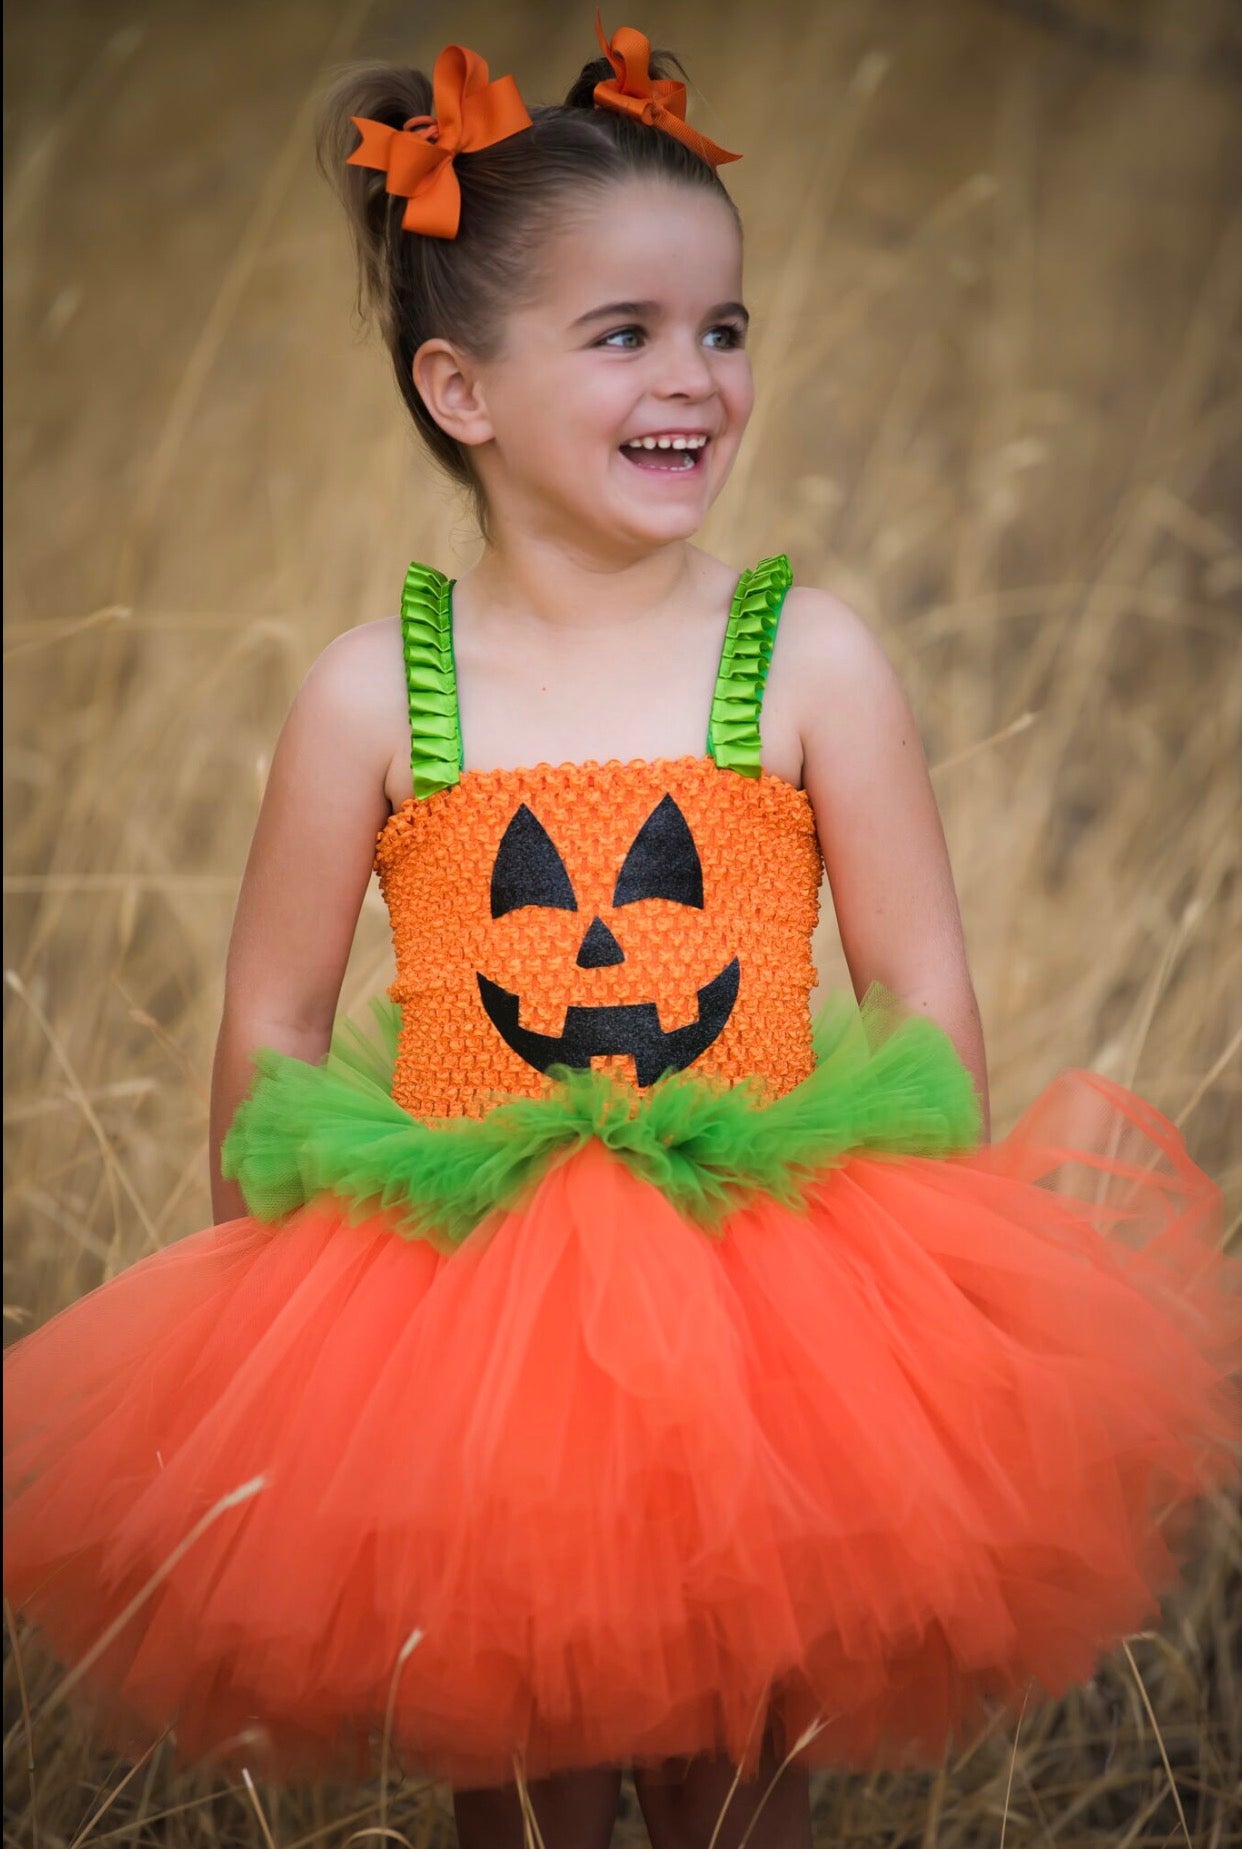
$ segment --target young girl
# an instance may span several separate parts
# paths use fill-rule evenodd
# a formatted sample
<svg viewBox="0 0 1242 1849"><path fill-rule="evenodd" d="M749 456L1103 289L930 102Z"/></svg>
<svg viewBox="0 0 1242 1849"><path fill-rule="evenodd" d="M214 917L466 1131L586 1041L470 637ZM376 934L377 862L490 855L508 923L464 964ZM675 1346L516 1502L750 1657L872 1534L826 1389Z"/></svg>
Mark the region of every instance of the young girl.
<svg viewBox="0 0 1242 1849"><path fill-rule="evenodd" d="M486 543L459 583L412 564L399 615L344 634L313 666L282 732L238 905L214 1081L217 1226L135 1264L8 1353L6 1591L99 1702L112 1740L137 1746L174 1721L179 1754L291 1775L368 1772L375 1758L451 1780L463 1845L520 1843L526 1780L546 1849L608 1843L624 1764L631 1764L654 1845L809 1844L807 1768L932 1760L1032 1690L1062 1694L1129 1630L1152 1620L1195 1498L1233 1478L1242 1331L1237 1268L1218 1253L1219 1195L1163 1116L1123 1087L1083 1070L1061 1074L1001 1142L987 1142L985 1056L944 840L912 714L877 643L849 609L791 579L779 553L738 572L690 543L732 468L752 407L738 218L716 170L734 157L686 125L683 87L660 75L639 32L620 30L559 106L533 112L471 52L449 46L433 74L371 68L342 80L324 130L403 395L428 448L474 496ZM360 902L374 864L393 920L399 1028L386 1069L355 1035L322 1062ZM810 944L823 865L857 997L833 996L812 1031Z"/></svg>

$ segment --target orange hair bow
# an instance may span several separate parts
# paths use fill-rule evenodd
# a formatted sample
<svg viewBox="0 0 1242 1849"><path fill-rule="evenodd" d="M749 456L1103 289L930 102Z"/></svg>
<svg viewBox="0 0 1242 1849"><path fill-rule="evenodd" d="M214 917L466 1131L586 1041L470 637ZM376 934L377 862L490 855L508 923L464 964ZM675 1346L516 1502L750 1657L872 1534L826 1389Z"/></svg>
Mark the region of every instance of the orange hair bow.
<svg viewBox="0 0 1242 1849"><path fill-rule="evenodd" d="M595 105L634 117L671 135L695 152L714 169L742 157L724 149L689 126L686 121L686 89L684 83L669 79L652 80L648 75L651 47L646 35L630 27L618 28L610 43L605 36L600 14L597 10L595 23L600 45L612 65L615 78L598 82L593 92Z"/></svg>
<svg viewBox="0 0 1242 1849"><path fill-rule="evenodd" d="M530 127L532 122L511 75L489 82L487 63L476 52L451 44L440 52L433 71L434 115L410 117L399 130L369 118L351 117L363 139L345 163L385 171L387 193L408 199L402 221L403 229L446 239L456 238L460 222L461 190L453 165L456 153L478 151Z"/></svg>

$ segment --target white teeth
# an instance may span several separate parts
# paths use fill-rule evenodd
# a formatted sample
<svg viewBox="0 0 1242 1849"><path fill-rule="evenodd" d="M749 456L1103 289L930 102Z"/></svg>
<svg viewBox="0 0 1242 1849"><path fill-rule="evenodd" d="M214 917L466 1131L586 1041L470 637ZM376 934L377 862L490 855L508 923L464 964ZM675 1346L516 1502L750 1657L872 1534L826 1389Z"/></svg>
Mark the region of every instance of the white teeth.
<svg viewBox="0 0 1242 1849"><path fill-rule="evenodd" d="M663 436L659 437L648 437L632 440L624 446L628 448L688 450L698 450L704 448L707 441L705 436Z"/></svg>

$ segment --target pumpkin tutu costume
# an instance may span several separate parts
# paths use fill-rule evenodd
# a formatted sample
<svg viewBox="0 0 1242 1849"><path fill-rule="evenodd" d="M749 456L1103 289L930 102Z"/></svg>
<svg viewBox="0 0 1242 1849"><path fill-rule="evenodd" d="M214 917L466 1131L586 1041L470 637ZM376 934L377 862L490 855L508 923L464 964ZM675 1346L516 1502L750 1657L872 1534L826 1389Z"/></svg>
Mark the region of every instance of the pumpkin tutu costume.
<svg viewBox="0 0 1242 1849"><path fill-rule="evenodd" d="M946 1034L877 988L809 1010L820 859L807 795L760 769L759 703L789 569L779 557L743 574L734 599L702 758L462 770L447 579L412 566L402 601L416 790L379 834L376 862L397 947L388 1046L343 1031L320 1068L267 1052L225 1149L252 1212L139 1261L17 1344L7 1355L7 1593L97 1696L106 1732L132 1747L175 1721L178 1752L285 1773L367 1770L386 1719L396 1761L470 1786L565 1768L720 1751L753 1766L768 1707L788 1745L819 1721L806 1764L877 1765L938 1756L1004 1704L1078 1683L1125 1633L1154 1619L1196 1498L1237 1478L1242 1268L1218 1251L1220 1197L1162 1114L1122 1086L1084 1070L1063 1072L1001 1141L980 1147L974 1087Z"/></svg>

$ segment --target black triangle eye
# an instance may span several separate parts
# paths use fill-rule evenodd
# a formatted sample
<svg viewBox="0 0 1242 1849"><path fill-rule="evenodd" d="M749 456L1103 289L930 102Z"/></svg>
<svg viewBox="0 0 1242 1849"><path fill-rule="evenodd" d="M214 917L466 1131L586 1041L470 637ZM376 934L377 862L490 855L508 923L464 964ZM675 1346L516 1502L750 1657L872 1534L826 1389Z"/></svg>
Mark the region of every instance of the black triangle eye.
<svg viewBox="0 0 1242 1849"><path fill-rule="evenodd" d="M666 794L639 829L622 865L613 894L613 904L619 906L648 898L663 898L702 909L704 901L701 863L694 839L683 814L670 794Z"/></svg>
<svg viewBox="0 0 1242 1849"><path fill-rule="evenodd" d="M572 885L562 858L543 825L526 804L521 804L509 822L498 847L491 878L491 911L494 919L523 906L533 905L576 911L577 907Z"/></svg>

